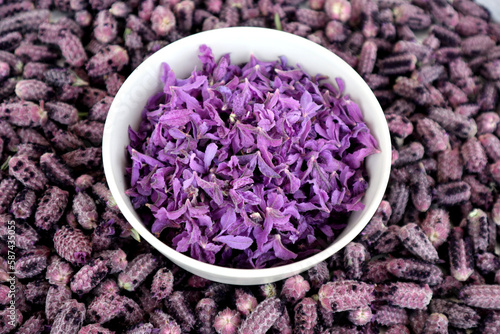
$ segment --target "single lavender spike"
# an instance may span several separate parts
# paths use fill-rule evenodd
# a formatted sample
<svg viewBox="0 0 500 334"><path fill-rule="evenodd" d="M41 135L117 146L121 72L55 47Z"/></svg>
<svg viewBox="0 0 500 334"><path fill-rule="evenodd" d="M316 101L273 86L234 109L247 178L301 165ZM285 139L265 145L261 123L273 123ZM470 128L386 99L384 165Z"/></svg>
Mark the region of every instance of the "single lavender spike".
<svg viewBox="0 0 500 334"><path fill-rule="evenodd" d="M111 96L115 96L125 80L125 77L115 72L107 76L105 80L106 88L107 93Z"/></svg>
<svg viewBox="0 0 500 334"><path fill-rule="evenodd" d="M499 270L500 270L500 259L496 254L488 252L483 252L485 253L477 254L476 257L476 266L480 271L480 272L484 274L488 274L493 273Z"/></svg>
<svg viewBox="0 0 500 334"><path fill-rule="evenodd" d="M372 73L377 59L377 46L374 42L370 40L366 40L363 44L361 50L360 58L358 63L357 70L360 74L360 75L365 76Z"/></svg>
<svg viewBox="0 0 500 334"><path fill-rule="evenodd" d="M458 24L460 19L458 14L452 6L445 0L431 0L428 2L430 7L430 12L434 20L441 24L450 28L454 28Z"/></svg>
<svg viewBox="0 0 500 334"><path fill-rule="evenodd" d="M450 271L452 276L459 281L466 281L470 277L473 272L474 268L474 264L473 251L472 244L469 238L463 238L463 231L459 228L454 228L450 235L449 240L448 250L450 262Z"/></svg>
<svg viewBox="0 0 500 334"><path fill-rule="evenodd" d="M325 28L325 33L326 37L331 43L335 42L340 43L345 41L350 33L349 29L346 25L341 22L336 20L333 20L329 22Z"/></svg>
<svg viewBox="0 0 500 334"><path fill-rule="evenodd" d="M21 33L37 30L39 25L44 22L48 22L50 15L50 11L46 10L35 10L37 9L19 13L2 19L0 26L0 35L11 32L16 31L23 32Z"/></svg>
<svg viewBox="0 0 500 334"><path fill-rule="evenodd" d="M370 307L366 306L367 307L361 307L357 309L349 311L348 316L348 320L352 323L357 326L363 326L367 324L372 320L373 316L372 311Z"/></svg>
<svg viewBox="0 0 500 334"><path fill-rule="evenodd" d="M404 3L393 8L394 19L395 23L400 24L407 24L413 29L418 30L425 29L429 27L431 23L431 19L429 15L423 11L420 7L415 6L408 3Z"/></svg>
<svg viewBox="0 0 500 334"><path fill-rule="evenodd" d="M389 129L392 135L398 138L404 139L412 134L414 128L412 124L405 116L399 115L389 114L385 114L387 123L388 123Z"/></svg>
<svg viewBox="0 0 500 334"><path fill-rule="evenodd" d="M425 309L431 300L432 298L432 291L427 284L422 285L418 285L414 283L397 282L377 286L374 292L375 298L379 300L387 301L394 306L411 309Z"/></svg>
<svg viewBox="0 0 500 334"><path fill-rule="evenodd" d="M382 305L375 308L374 320L381 325L386 326L390 326L400 324L407 325L409 322L407 311L404 309L396 306L386 305Z"/></svg>
<svg viewBox="0 0 500 334"><path fill-rule="evenodd" d="M408 223L401 228L399 232L398 237L402 243L411 253L427 262L435 262L439 260L439 257L436 250L431 243L421 228L417 224L413 223Z"/></svg>
<svg viewBox="0 0 500 334"><path fill-rule="evenodd" d="M29 160L27 156L13 156L9 161L9 174L16 178L20 182L26 187L32 189L36 191L40 191L44 189L48 182L45 176L35 163Z"/></svg>
<svg viewBox="0 0 500 334"><path fill-rule="evenodd" d="M85 229L93 229L96 227L97 221L99 217L96 205L93 199L89 195L84 192L78 192L73 199L72 208L75 215L79 224Z"/></svg>
<svg viewBox="0 0 500 334"><path fill-rule="evenodd" d="M23 138L18 135L14 129L11 124L4 120L0 119L0 138L2 138L4 142L4 149L13 152L17 151L17 146L20 144L21 140L19 139ZM2 107L0 107L0 110L2 110Z"/></svg>
<svg viewBox="0 0 500 334"><path fill-rule="evenodd" d="M58 156L53 153L44 153L40 158L40 163L41 169L45 174L50 181L62 187L72 187L75 183L75 181L71 175L71 171L64 165L62 161Z"/></svg>
<svg viewBox="0 0 500 334"><path fill-rule="evenodd" d="M24 322L21 326L16 333L17 334L38 334L43 332L45 326L44 325L44 319L41 314L36 314L34 315L33 315L25 321Z"/></svg>
<svg viewBox="0 0 500 334"><path fill-rule="evenodd" d="M21 59L20 59L15 55L9 52L0 50L0 61L7 63L11 68L13 70L13 74L14 74L18 75L23 73L23 63Z"/></svg>
<svg viewBox="0 0 500 334"><path fill-rule="evenodd" d="M391 185L389 195L387 200L391 204L392 212L391 218L388 221L392 224L398 223L403 217L408 201L409 197L409 188L405 184L399 183L395 183Z"/></svg>
<svg viewBox="0 0 500 334"><path fill-rule="evenodd" d="M104 293L96 296L93 300L88 307L87 312L87 317L88 321L102 324L108 321L123 315L124 310L123 305L123 297L117 294L113 293Z"/></svg>
<svg viewBox="0 0 500 334"><path fill-rule="evenodd" d="M467 218L467 222L468 232L472 240L474 248L474 252L477 254L485 251L488 247L489 227L488 222L488 218L486 213L480 209L475 209L470 212Z"/></svg>
<svg viewBox="0 0 500 334"><path fill-rule="evenodd" d="M16 95L23 100L31 100L33 101L46 100L52 96L54 92L52 88L43 82L35 79L28 80L22 80L17 83L15 90Z"/></svg>
<svg viewBox="0 0 500 334"><path fill-rule="evenodd" d="M471 190L469 184L465 182L460 181L458 182L453 182L442 184L437 185L435 189L434 196L437 202L443 205L453 205L462 204L470 199L471 195Z"/></svg>
<svg viewBox="0 0 500 334"><path fill-rule="evenodd" d="M53 255L50 259L49 264L46 271L46 278L50 284L55 285L66 285L70 280L73 275L73 269L70 264L62 259L58 255Z"/></svg>
<svg viewBox="0 0 500 334"><path fill-rule="evenodd" d="M130 262L127 267L118 277L118 281L120 288L130 291L132 291L143 282L150 273L155 269L157 265L157 261L155 257L151 254L146 253L139 255Z"/></svg>
<svg viewBox="0 0 500 334"><path fill-rule="evenodd" d="M5 213L9 207L10 203L14 200L19 187L19 183L13 178L6 178L0 181L0 214Z"/></svg>
<svg viewBox="0 0 500 334"><path fill-rule="evenodd" d="M22 219L26 219L30 217L34 210L36 203L36 195L34 191L30 189L25 188L18 193L14 199L11 205L10 211L11 211L15 218ZM9 179L5 179L1 181L3 182ZM0 187L1 189L1 182Z"/></svg>
<svg viewBox="0 0 500 334"><path fill-rule="evenodd" d="M431 108L429 111L429 118L433 120L443 127L444 129L461 138L469 138L474 136L477 131L477 127L475 122L455 113L449 109L443 108Z"/></svg>
<svg viewBox="0 0 500 334"><path fill-rule="evenodd" d="M388 260L373 260L368 262L363 275L362 280L366 280L375 283L381 283L388 280L393 279L391 275L387 270L387 266Z"/></svg>
<svg viewBox="0 0 500 334"><path fill-rule="evenodd" d="M431 242L436 249L445 242L448 238L451 226L448 211L442 209L436 208L431 208L427 213L426 217L420 224L420 226Z"/></svg>
<svg viewBox="0 0 500 334"><path fill-rule="evenodd" d="M87 56L84 49L79 37L68 31L63 30L59 33L60 37L57 41L58 46L61 50L63 56L68 64L75 67L82 67L87 60Z"/></svg>
<svg viewBox="0 0 500 334"><path fill-rule="evenodd" d="M45 304L45 299L48 291L50 287L49 283L42 279L36 279L26 284L24 292L27 301L33 304L38 305Z"/></svg>
<svg viewBox="0 0 500 334"><path fill-rule="evenodd" d="M500 123L500 116L495 112L486 112L482 113L476 117L476 121L479 135L488 134L494 133Z"/></svg>
<svg viewBox="0 0 500 334"><path fill-rule="evenodd" d="M387 264L387 270L396 277L408 280L429 284L430 286L438 284L442 282L443 278L443 274L440 268L436 266L431 264L423 263L419 261L411 259L391 259Z"/></svg>
<svg viewBox="0 0 500 334"><path fill-rule="evenodd" d="M484 84L479 96L477 100L477 102L479 105L481 110L485 111L494 110L496 106L498 99L498 94L497 87L492 83L488 82Z"/></svg>
<svg viewBox="0 0 500 334"><path fill-rule="evenodd" d="M240 313L234 310L227 308L223 309L225 310L219 312L215 317L213 326L218 334L235 334L240 326L241 322L241 318Z"/></svg>
<svg viewBox="0 0 500 334"><path fill-rule="evenodd" d="M438 25L433 25L430 31L440 42L441 47L456 47L460 45L461 41L461 40L460 36L456 33L445 27Z"/></svg>
<svg viewBox="0 0 500 334"><path fill-rule="evenodd" d="M443 281L439 284L435 286L432 287L434 297L449 297L454 296L456 295L458 291L463 285L462 283L451 276L446 276Z"/></svg>
<svg viewBox="0 0 500 334"><path fill-rule="evenodd" d="M47 266L47 262L50 251L47 247L43 246L38 246L40 247L25 251L24 251L20 257L16 259L15 268L16 277L20 279L31 278L43 272Z"/></svg>
<svg viewBox="0 0 500 334"><path fill-rule="evenodd" d="M93 105L107 96L106 91L88 86L85 86L80 97L80 102L86 107L91 108Z"/></svg>
<svg viewBox="0 0 500 334"><path fill-rule="evenodd" d="M484 20L480 18L470 15L465 15L460 19L458 23L455 27L455 31L464 37L468 37L477 35L482 34L488 34L488 23Z"/></svg>
<svg viewBox="0 0 500 334"><path fill-rule="evenodd" d="M70 286L72 291L80 296L89 292L94 288L105 278L107 274L109 269L106 265L107 260L98 257L93 259L86 265L81 268L72 278Z"/></svg>
<svg viewBox="0 0 500 334"><path fill-rule="evenodd" d="M244 320L238 330L238 334L265 334L272 326L282 313L281 311L280 300L275 297L271 297L273 298L268 298L258 304L254 311Z"/></svg>
<svg viewBox="0 0 500 334"><path fill-rule="evenodd" d="M22 143L24 144L19 144L18 149L14 157L25 157L31 161L36 162L38 161L41 156L49 150L49 147L41 145L33 144L30 143L26 144Z"/></svg>
<svg viewBox="0 0 500 334"><path fill-rule="evenodd" d="M413 71L415 67L417 61L417 57L410 53L403 53L398 55L392 56L379 60L378 64L379 68L379 74L386 75L399 75Z"/></svg>
<svg viewBox="0 0 500 334"><path fill-rule="evenodd" d="M316 11L309 9L305 8L301 8L296 11L296 15L297 21L307 25L314 29L318 29L326 26L328 21L328 17L326 13L322 11Z"/></svg>
<svg viewBox="0 0 500 334"><path fill-rule="evenodd" d="M51 327L50 334L77 334L81 327L85 318L86 309L85 308L85 304L79 303L74 299L66 300L57 314Z"/></svg>
<svg viewBox="0 0 500 334"><path fill-rule="evenodd" d="M431 187L429 183L428 176L422 163L421 162L414 165L410 166L409 181L409 185L410 193L413 205L418 211L422 212L426 212L429 208L432 200Z"/></svg>
<svg viewBox="0 0 500 334"><path fill-rule="evenodd" d="M111 45L103 48L95 55L90 59L86 66L89 76L96 77L105 75L110 73L114 71L120 71L123 67L129 63L129 58L126 50L118 45Z"/></svg>
<svg viewBox="0 0 500 334"><path fill-rule="evenodd" d="M153 281L151 285L151 292L154 298L161 300L166 298L172 293L173 289L173 282L174 278L172 272L166 268L160 268L154 276Z"/></svg>
<svg viewBox="0 0 500 334"><path fill-rule="evenodd" d="M66 85L83 86L88 85L88 83L76 75L76 73L69 69L65 68L54 68L47 70L44 74L44 80L49 84L53 86L62 87ZM57 106L58 104L53 103L52 106ZM64 122L60 122L63 124L68 124Z"/></svg>
<svg viewBox="0 0 500 334"><path fill-rule="evenodd" d="M125 252L119 248L112 250L105 250L97 255L107 261L108 259L107 264L110 270L110 274L118 273L126 269L128 264Z"/></svg>
<svg viewBox="0 0 500 334"><path fill-rule="evenodd" d="M46 45L35 45L27 42L23 42L15 49L14 54L24 60L35 61L52 61L58 57L58 55L55 50Z"/></svg>
<svg viewBox="0 0 500 334"><path fill-rule="evenodd" d="M77 167L84 168L96 168L101 166L102 159L101 148L93 147L83 149L79 149L63 154L62 157L63 161L70 167L77 168Z"/></svg>
<svg viewBox="0 0 500 334"><path fill-rule="evenodd" d="M35 225L41 229L48 230L55 224L59 221L63 214L66 208L68 201L69 193L55 186L50 186L44 193L39 202L38 207L35 214Z"/></svg>
<svg viewBox="0 0 500 334"><path fill-rule="evenodd" d="M479 173L484 170L487 164L487 157L485 152L483 148L477 138L473 137L467 140L461 147L461 152L463 159L465 163L465 169L472 173Z"/></svg>
<svg viewBox="0 0 500 334"><path fill-rule="evenodd" d="M293 303L304 298L306 294L310 289L310 285L308 281L304 279L301 275L296 275L289 278L284 281L281 293L285 300Z"/></svg>
<svg viewBox="0 0 500 334"><path fill-rule="evenodd" d="M481 308L499 310L500 308L500 286L496 285L488 285L484 284L482 285L470 285L465 287L460 290L459 294L459 298L464 301L468 305L474 307Z"/></svg>
<svg viewBox="0 0 500 334"><path fill-rule="evenodd" d="M15 49L21 42L23 38L23 36L18 32L13 32L9 33L3 34L0 37L0 50L8 51L9 52Z"/></svg>
<svg viewBox="0 0 500 334"><path fill-rule="evenodd" d="M344 251L344 266L346 270L347 278L352 279L360 279L362 274L364 264L369 258L369 254L367 250L363 245L359 243L352 242L345 246Z"/></svg>
<svg viewBox="0 0 500 334"><path fill-rule="evenodd" d="M117 37L118 31L118 23L112 14L107 10L103 10L98 12L95 18L94 23L94 29L93 33L96 40L104 44L107 44L111 42Z"/></svg>
<svg viewBox="0 0 500 334"><path fill-rule="evenodd" d="M81 230L70 228L64 226L54 234L54 247L57 253L63 258L73 264L78 265L85 264L90 258L92 247L88 239Z"/></svg>
<svg viewBox="0 0 500 334"><path fill-rule="evenodd" d="M500 78L500 70L499 72L498 67L500 64L500 60L496 59L498 60L491 61L483 64L483 69L482 67L481 74L486 78L492 80L499 80Z"/></svg>
<svg viewBox="0 0 500 334"><path fill-rule="evenodd" d="M439 153L437 161L438 162L437 179L439 183L444 183L452 181L457 181L462 178L463 168L462 158L459 150L457 146L457 148L445 150Z"/></svg>
<svg viewBox="0 0 500 334"><path fill-rule="evenodd" d="M480 182L477 178L472 175L468 175L462 179L470 185L471 192L471 196L470 200L473 205L488 209L490 208L493 203L493 195L491 189L485 185Z"/></svg>
<svg viewBox="0 0 500 334"><path fill-rule="evenodd" d="M78 99L80 95L83 91L82 87L79 86L65 85L59 88L58 92L57 97L59 101L70 103L74 103Z"/></svg>
<svg viewBox="0 0 500 334"><path fill-rule="evenodd" d="M23 102L5 103L0 106L0 117L5 118L9 122L14 125L24 127L32 127L43 126L47 121L47 113L38 105L32 102L27 101Z"/></svg>
<svg viewBox="0 0 500 334"><path fill-rule="evenodd" d="M460 0L458 1L454 1L452 4L455 9L460 13L464 15L471 15L485 20L489 20L490 19L490 15L488 11L482 6L480 4L470 0Z"/></svg>
<svg viewBox="0 0 500 334"><path fill-rule="evenodd" d="M89 112L89 120L104 122L106 120L107 114L113 100L113 98L109 96L107 96L102 99L93 105Z"/></svg>
<svg viewBox="0 0 500 334"><path fill-rule="evenodd" d="M464 54L469 57L476 56L480 55L486 52L495 46L495 41L486 35L478 35L466 38L461 42L461 46Z"/></svg>
<svg viewBox="0 0 500 334"><path fill-rule="evenodd" d="M311 298L308 297L303 299L295 305L294 310L295 314L294 318L295 328L294 332L300 334L306 334L313 333L316 329L318 321L317 302Z"/></svg>
<svg viewBox="0 0 500 334"><path fill-rule="evenodd" d="M180 321L182 330L189 331L193 329L196 323L196 319L193 312L188 305L184 295L181 291L175 291L168 297L165 304L170 311L175 315L176 319Z"/></svg>
<svg viewBox="0 0 500 334"><path fill-rule="evenodd" d="M450 146L448 134L446 132L441 126L432 120L428 118L424 118L417 121L416 129L418 133L422 139L423 144L430 153L434 153L443 151L449 148Z"/></svg>
<svg viewBox="0 0 500 334"><path fill-rule="evenodd" d="M325 309L336 312L346 311L369 305L374 299L372 293L375 288L371 285L361 282L349 280L340 280L342 281L329 282L321 286L318 293L320 303Z"/></svg>
<svg viewBox="0 0 500 334"><path fill-rule="evenodd" d="M384 223L383 218L375 215L361 233L361 240L370 246L375 244L380 238L387 229L387 227Z"/></svg>
<svg viewBox="0 0 500 334"><path fill-rule="evenodd" d="M78 110L73 106L63 102L46 102L45 107L48 113L48 117L57 122L61 124L68 125L75 124L78 120Z"/></svg>
<svg viewBox="0 0 500 334"><path fill-rule="evenodd" d="M96 146L102 144L102 140L104 128L104 124L100 122L94 121L84 120L76 123L68 127L69 130L77 135L82 138L86 139Z"/></svg>
<svg viewBox="0 0 500 334"><path fill-rule="evenodd" d="M84 146L83 141L79 139L76 135L59 127L54 123L52 121L48 121L43 128L46 137L50 139L50 141L56 150L63 152L71 151Z"/></svg>
<svg viewBox="0 0 500 334"><path fill-rule="evenodd" d="M201 298L198 302L195 308L198 320L201 324L200 328L198 329L199 333L204 334L212 334L214 330L213 328L214 320L217 314L217 306L214 300L210 298Z"/></svg>

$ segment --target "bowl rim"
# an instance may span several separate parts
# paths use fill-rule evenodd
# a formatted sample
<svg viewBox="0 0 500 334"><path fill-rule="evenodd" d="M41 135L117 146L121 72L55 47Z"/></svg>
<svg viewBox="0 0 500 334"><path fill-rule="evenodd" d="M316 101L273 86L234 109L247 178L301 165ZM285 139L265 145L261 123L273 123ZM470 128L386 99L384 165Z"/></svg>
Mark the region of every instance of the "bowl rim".
<svg viewBox="0 0 500 334"><path fill-rule="evenodd" d="M388 126L378 130L380 136L378 140L382 163L386 168L381 171L377 171L383 190L377 190L373 199L363 210L367 210L363 216L348 233L341 238L337 237L328 247L319 252L299 261L275 267L242 269L225 267L200 261L176 251L158 238L144 226L141 220L137 219L128 207L124 198L129 198L120 192L117 185L117 175L122 174L125 167L113 165L109 154L113 147L110 132L111 124L109 115L117 112L117 102L120 98L120 91L140 78L148 63L156 60L167 50L171 52L186 43L190 45L195 43L199 45L204 44L203 40L208 36L216 36L221 39L225 33L236 34L250 33L272 38L284 39L297 44L297 47L306 47L312 52L322 54L331 58L333 63L343 63L357 80L368 89L371 94L364 97L370 105L370 112L375 112L383 116L383 110L373 92L362 78L354 69L338 56L328 49L305 38L289 33L273 29L256 27L230 27L206 31L190 35L167 45L142 62L127 78L114 98L109 110L104 129L102 152L104 170L109 188L118 207L125 218L138 233L153 247L175 263L180 262L191 268L195 267L197 271L212 273L216 272L217 277L225 277L218 280L212 279L224 283L245 285L245 282L235 283L230 279L238 279L248 281L273 282L282 278L273 279L277 276L282 276L285 271L289 277L294 274L299 273L332 256L358 236L371 219L383 198L389 179L391 167L391 152L392 148Z"/></svg>

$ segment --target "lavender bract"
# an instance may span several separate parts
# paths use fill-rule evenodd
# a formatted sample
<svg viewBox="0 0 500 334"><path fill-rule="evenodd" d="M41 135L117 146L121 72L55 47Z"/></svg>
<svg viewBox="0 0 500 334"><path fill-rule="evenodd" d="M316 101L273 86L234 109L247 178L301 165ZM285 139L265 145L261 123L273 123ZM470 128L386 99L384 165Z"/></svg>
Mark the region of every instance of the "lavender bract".
<svg viewBox="0 0 500 334"><path fill-rule="evenodd" d="M324 82L321 75L312 76L287 64L285 57L273 62L261 61L252 56L249 62L241 66L232 65L228 53L215 62L211 49L204 45L200 47L201 70L193 71L188 79L178 79L167 64L163 64L162 80L165 89L150 98L143 112L143 120L138 131L129 130L131 142L128 148L132 164L128 170L131 188L127 190L134 206L153 220L152 231L159 236L165 230L162 239L179 251L204 262L230 265L227 259L234 258L235 266L258 268L283 264L290 260L306 257L299 247L311 248L307 254L319 251L323 242L330 243L343 226L332 221L345 221L347 213L365 208L361 200L368 185L363 163L365 157L378 152L377 144L363 120L359 107L343 93L345 84L337 78L338 88Z"/></svg>

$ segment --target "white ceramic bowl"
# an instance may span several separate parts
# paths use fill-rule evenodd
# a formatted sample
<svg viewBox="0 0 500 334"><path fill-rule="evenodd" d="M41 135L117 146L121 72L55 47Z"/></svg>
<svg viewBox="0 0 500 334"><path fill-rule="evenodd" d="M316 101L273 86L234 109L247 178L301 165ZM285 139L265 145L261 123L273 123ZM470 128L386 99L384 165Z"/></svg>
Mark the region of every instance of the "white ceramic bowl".
<svg viewBox="0 0 500 334"><path fill-rule="evenodd" d="M214 30L200 33L184 38L166 46L144 61L126 80L117 94L110 108L104 129L103 148L103 162L108 184L121 212L139 234L162 254L181 267L197 275L213 281L238 285L251 285L268 283L287 278L300 273L333 255L356 237L371 219L383 197L389 177L391 162L391 143L387 124L382 110L375 96L360 76L346 63L327 49L304 38L280 31L261 28L238 27ZM129 143L128 130L129 124L136 130L141 120L141 112L149 97L163 88L160 79L161 62L167 62L179 77L187 78L196 64L200 68L198 47L203 44L208 45L212 50L216 59L226 53L230 53L232 63L243 63L248 61L251 53L259 59L267 61L277 60L279 56L286 56L290 65L300 64L305 71L312 75L319 73L329 76L332 80L337 77L344 79L346 86L346 91L361 108L366 122L377 141L381 152L367 158L366 166L369 177L369 186L363 200L366 208L351 215L347 226L333 244L321 252L303 260L279 267L262 269L233 269L204 263L177 252L161 241L143 225L125 192L128 187L125 175L127 161L125 148Z"/></svg>

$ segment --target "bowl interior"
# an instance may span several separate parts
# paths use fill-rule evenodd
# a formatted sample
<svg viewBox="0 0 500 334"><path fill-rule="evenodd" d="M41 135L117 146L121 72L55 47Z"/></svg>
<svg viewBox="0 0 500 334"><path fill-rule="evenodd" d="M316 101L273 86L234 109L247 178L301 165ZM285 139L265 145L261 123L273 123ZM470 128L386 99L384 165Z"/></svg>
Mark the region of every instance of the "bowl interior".
<svg viewBox="0 0 500 334"><path fill-rule="evenodd" d="M243 285L262 284L286 278L306 270L337 252L359 234L375 212L384 194L389 177L391 161L391 146L388 128L383 112L376 98L361 77L345 62L328 50L306 39L284 32L261 28L240 27L220 29L204 32L187 37L166 46L147 59L129 76L120 89L111 105L105 125L103 141L103 164L109 187L121 211L137 232L148 242L175 263L194 274L218 282ZM125 192L128 186L125 176L126 159L125 148L129 144L128 127L137 128L141 120L141 112L149 97L163 88L160 79L161 62L167 62L179 77L187 77L195 67L201 66L198 56L198 47L203 44L208 45L212 50L216 59L226 53L230 53L232 63L243 63L248 61L251 54L264 61L277 60L279 56L286 56L290 65L299 64L307 73L314 75L319 73L328 76L333 83L336 76L344 79L347 94L360 106L365 120L378 143L381 153L370 156L366 161L366 166L369 176L369 186L363 200L366 208L351 215L347 226L333 244L325 250L306 259L280 267L261 269L232 269L203 263L177 252L156 238L141 222Z"/></svg>

